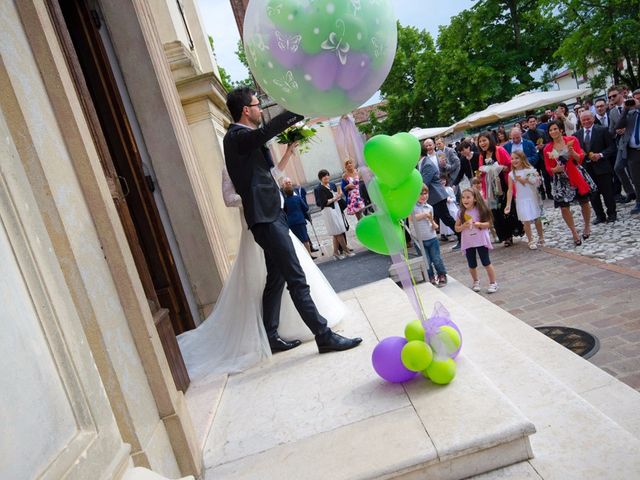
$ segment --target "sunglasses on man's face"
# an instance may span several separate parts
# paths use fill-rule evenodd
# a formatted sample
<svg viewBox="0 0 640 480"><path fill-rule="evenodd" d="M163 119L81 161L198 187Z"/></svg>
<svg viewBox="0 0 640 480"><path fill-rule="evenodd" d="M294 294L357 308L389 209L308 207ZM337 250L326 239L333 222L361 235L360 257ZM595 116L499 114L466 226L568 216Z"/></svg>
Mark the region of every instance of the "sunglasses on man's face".
<svg viewBox="0 0 640 480"><path fill-rule="evenodd" d="M609 98L610 100L615 98L619 95L618 94L615 94L608 96L608 100Z"/></svg>
<svg viewBox="0 0 640 480"><path fill-rule="evenodd" d="M253 107L258 106L259 108L260 104L259 102L257 103L253 103L245 106L249 107Z"/></svg>

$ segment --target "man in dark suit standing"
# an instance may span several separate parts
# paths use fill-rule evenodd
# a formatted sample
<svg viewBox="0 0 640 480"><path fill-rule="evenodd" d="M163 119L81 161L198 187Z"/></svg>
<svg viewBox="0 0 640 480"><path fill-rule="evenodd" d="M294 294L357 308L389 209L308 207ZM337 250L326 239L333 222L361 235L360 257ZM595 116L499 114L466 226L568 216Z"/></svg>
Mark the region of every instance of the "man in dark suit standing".
<svg viewBox="0 0 640 480"><path fill-rule="evenodd" d="M333 332L328 328L326 320L319 313L310 295L310 290L291 241L286 216L282 209L283 203L279 188L271 174L271 169L274 165L269 151L264 143L304 118L287 110L261 127L262 118L260 104L252 89L244 87L229 92L227 96L227 106L235 123L231 124L223 141L226 166L237 193L241 196L246 222L257 244L264 250L267 273L267 279L263 295L263 321L272 352L285 351L300 345L300 340L284 341L278 334L280 307L283 290L286 283L296 309L305 323L314 334L320 353L350 349L361 343L361 338L348 339Z"/></svg>
<svg viewBox="0 0 640 480"><path fill-rule="evenodd" d="M447 193L440 180L440 171L437 158L434 161L435 153L435 143L430 139L423 141L422 152L423 156L418 165L418 169L422 177L424 184L429 188L429 195L428 202L433 208L434 217L436 217L455 232L455 220L451 215L447 207ZM452 250L460 250L460 233L456 233L458 240L457 244L452 247Z"/></svg>
<svg viewBox="0 0 640 480"><path fill-rule="evenodd" d="M624 112L615 128L623 132L618 147L618 153L628 163L632 181L636 192L640 191L640 89L633 91L633 99L628 99L625 103ZM636 198L635 206L631 209L630 214L635 215L640 214L640 199Z"/></svg>
<svg viewBox="0 0 640 480"><path fill-rule="evenodd" d="M585 110L580 114L581 129L577 131L576 135L585 154L584 164L585 168L596 184L598 190L591 195L591 201L596 217L592 224L596 225L605 222L613 222L617 220L616 205L613 189L613 175L611 159L615 157L617 149L614 141L607 128L594 124L595 118L591 111ZM602 199L606 207L606 217L603 206Z"/></svg>

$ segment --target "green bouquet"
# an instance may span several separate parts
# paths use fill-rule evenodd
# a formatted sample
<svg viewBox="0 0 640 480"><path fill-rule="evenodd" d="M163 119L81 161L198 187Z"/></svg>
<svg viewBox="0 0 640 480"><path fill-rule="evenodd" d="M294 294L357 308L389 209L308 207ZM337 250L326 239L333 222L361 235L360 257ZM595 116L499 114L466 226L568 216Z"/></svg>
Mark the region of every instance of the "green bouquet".
<svg viewBox="0 0 640 480"><path fill-rule="evenodd" d="M318 131L314 128L309 126L304 122L300 122L285 130L276 137L279 144L290 144L298 141L298 149L301 154L309 150L309 144Z"/></svg>

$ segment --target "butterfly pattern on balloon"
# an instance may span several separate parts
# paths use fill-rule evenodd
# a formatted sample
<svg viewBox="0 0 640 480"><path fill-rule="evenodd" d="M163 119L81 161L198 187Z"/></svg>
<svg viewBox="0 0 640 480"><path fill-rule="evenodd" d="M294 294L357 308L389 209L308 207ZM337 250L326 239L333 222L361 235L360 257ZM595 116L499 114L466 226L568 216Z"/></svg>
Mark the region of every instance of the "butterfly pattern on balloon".
<svg viewBox="0 0 640 480"><path fill-rule="evenodd" d="M282 80L278 79L273 79L273 83L280 87L285 93L290 93L294 90L298 90L299 86L294 76L292 71L287 71Z"/></svg>
<svg viewBox="0 0 640 480"><path fill-rule="evenodd" d="M344 40L346 29L344 21L341 18L336 21L336 28L342 31L340 32L331 32L326 40L322 42L321 47L324 50L331 51L335 51L337 54L341 64L345 65L347 61L347 55L350 50L350 44Z"/></svg>
<svg viewBox="0 0 640 480"><path fill-rule="evenodd" d="M302 36L298 34L289 36L276 30L275 35L277 39L277 43L280 50L294 52L298 50Z"/></svg>
<svg viewBox="0 0 640 480"><path fill-rule="evenodd" d="M268 4L267 9L267 15L270 17L274 15L280 15L283 5L284 4L280 3L272 6Z"/></svg>
<svg viewBox="0 0 640 480"><path fill-rule="evenodd" d="M354 14L356 17L358 12L361 8L361 0L351 0L351 4L354 10Z"/></svg>

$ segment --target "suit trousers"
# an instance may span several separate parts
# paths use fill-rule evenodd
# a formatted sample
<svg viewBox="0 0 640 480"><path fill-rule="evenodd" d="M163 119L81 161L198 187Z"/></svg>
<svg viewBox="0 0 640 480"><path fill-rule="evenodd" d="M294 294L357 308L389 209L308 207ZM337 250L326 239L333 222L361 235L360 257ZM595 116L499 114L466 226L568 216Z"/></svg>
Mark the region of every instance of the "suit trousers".
<svg viewBox="0 0 640 480"><path fill-rule="evenodd" d="M438 220L440 220L448 227L455 232L455 219L451 216L447 207L447 200L446 198L432 205L433 209L434 216L434 220L439 224ZM459 242L461 234L456 232L456 235Z"/></svg>
<svg viewBox="0 0 640 480"><path fill-rule="evenodd" d="M620 181L624 190L626 195L631 195L629 194L635 193L634 186L633 186L628 173L628 158L623 158L622 152L618 149L616 160L614 167L614 170Z"/></svg>
<svg viewBox="0 0 640 480"><path fill-rule="evenodd" d="M636 190L636 195L640 190L640 150L629 147L627 149L627 158L630 174L631 172L631 179ZM640 197L636 197L636 204L640 203Z"/></svg>
<svg viewBox="0 0 640 480"><path fill-rule="evenodd" d="M263 308L263 321L268 338L273 339L278 335L277 330L279 323L281 301L284 287L286 284L295 307L304 322L316 336L325 336L330 330L327 325L327 321L319 313L310 295L310 290L289 234L289 228L285 214L282 210L277 219L270 223L260 223L252 226L251 230L255 240L264 252L267 271L267 278L262 300Z"/></svg>
<svg viewBox="0 0 640 480"><path fill-rule="evenodd" d="M597 186L597 191L591 194L590 201L596 216L603 219L607 217L612 218L616 216L616 206L613 187L613 177L612 173L595 174L591 171L588 171ZM606 217L603 205L603 199L604 201L604 207L606 207Z"/></svg>

